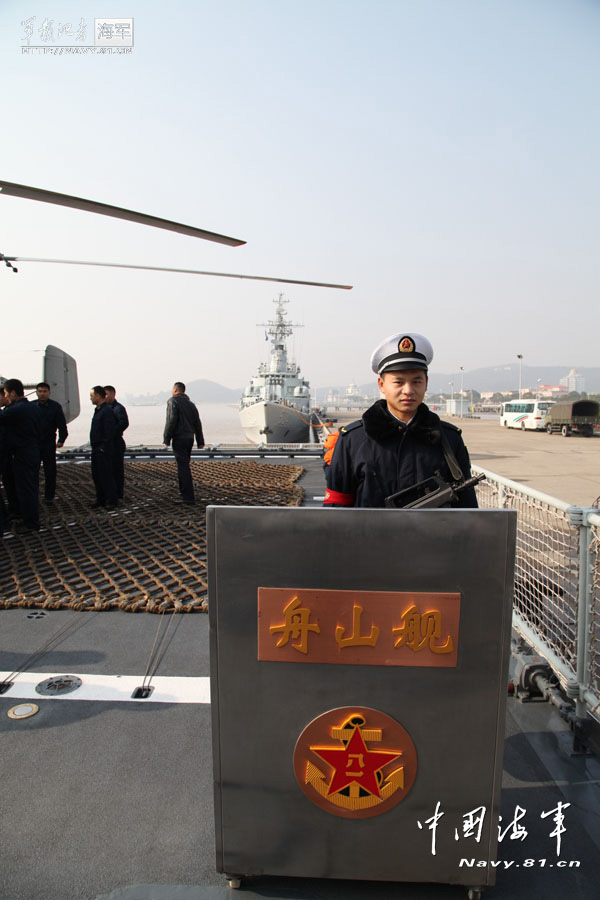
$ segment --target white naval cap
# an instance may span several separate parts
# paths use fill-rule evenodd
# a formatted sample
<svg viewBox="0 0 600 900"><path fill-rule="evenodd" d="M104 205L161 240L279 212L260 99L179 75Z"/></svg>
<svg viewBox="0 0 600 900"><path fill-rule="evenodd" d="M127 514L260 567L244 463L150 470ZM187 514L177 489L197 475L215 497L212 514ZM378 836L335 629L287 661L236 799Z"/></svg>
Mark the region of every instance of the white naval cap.
<svg viewBox="0 0 600 900"><path fill-rule="evenodd" d="M371 368L376 374L381 375L389 371L395 371L405 369L422 369L426 371L433 357L433 349L430 341L421 334L401 332L386 338L374 351L371 358Z"/></svg>

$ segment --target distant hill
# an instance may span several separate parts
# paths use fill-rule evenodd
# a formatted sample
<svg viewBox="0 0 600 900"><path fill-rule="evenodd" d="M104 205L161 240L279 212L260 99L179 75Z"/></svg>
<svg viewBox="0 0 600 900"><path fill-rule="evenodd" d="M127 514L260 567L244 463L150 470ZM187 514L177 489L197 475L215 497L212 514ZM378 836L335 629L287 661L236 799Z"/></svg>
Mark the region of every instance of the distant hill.
<svg viewBox="0 0 600 900"><path fill-rule="evenodd" d="M464 372L463 385L465 390L509 392L519 390L519 364L515 363L501 366L487 367ZM585 378L585 390L589 393L600 393L600 367L591 368L570 366L536 367L523 366L522 379L522 391L536 390L538 382L556 386L573 368ZM243 392L241 388L231 389L213 381L198 379L187 383L187 392L191 399L198 403L237 403ZM455 392L460 391L460 372L444 374L432 372L429 378L429 393L451 393L450 381ZM169 390L153 394L123 394L124 405L163 405L171 395ZM333 392L341 396L345 394L348 384L337 384L316 388L316 405L323 405L329 393ZM376 398L378 394L375 375L371 381L357 386L360 393Z"/></svg>
<svg viewBox="0 0 600 900"><path fill-rule="evenodd" d="M554 366L531 367L523 365L522 376L522 389L536 391L538 382L549 385L558 385L561 379L568 375L573 368L585 378L585 391L589 393L600 393L600 367ZM519 363L483 368L464 372L463 381L465 390L472 389L479 391L494 391L505 392L519 390ZM441 392L450 393L449 382L453 381L455 391L460 389L460 371L448 374L431 373L429 381L429 390L434 393Z"/></svg>
<svg viewBox="0 0 600 900"><path fill-rule="evenodd" d="M212 381L203 378L186 383L186 393L195 403L223 403L238 402L242 393L242 388L231 389ZM125 394L123 403L135 406L151 406L165 404L171 395L171 391L164 391L154 394L145 394L141 395Z"/></svg>

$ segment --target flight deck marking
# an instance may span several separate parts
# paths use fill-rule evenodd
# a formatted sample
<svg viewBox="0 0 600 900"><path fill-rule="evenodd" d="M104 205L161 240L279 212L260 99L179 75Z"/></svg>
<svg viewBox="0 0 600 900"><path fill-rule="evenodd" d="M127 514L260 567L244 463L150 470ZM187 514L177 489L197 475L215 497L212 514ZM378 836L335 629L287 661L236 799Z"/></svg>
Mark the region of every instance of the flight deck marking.
<svg viewBox="0 0 600 900"><path fill-rule="evenodd" d="M144 681L143 675L103 675L79 672L76 676L83 682L76 692L48 697L47 700L121 702L210 704L210 680L208 676L193 677L187 676L154 676L150 683L154 689L149 699L143 700L134 699L131 695ZM31 699L39 701L39 693L36 693L36 685L45 680L61 677L61 673L29 672L21 672L14 679L9 691L5 695L7 699ZM12 673L0 672L0 683Z"/></svg>

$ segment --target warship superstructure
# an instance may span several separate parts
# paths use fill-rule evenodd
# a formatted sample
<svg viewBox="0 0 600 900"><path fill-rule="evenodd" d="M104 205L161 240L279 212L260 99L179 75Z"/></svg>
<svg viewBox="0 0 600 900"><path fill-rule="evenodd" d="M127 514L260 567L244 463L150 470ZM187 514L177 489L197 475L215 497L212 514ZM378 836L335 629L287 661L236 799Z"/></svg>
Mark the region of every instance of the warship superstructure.
<svg viewBox="0 0 600 900"><path fill-rule="evenodd" d="M309 441L311 412L309 383L301 377L300 369L294 360L288 360L286 340L298 326L290 322L285 313L285 306L288 302L281 293L275 301L275 317L266 323L258 323L264 326L271 345L269 362L260 364L256 375L252 377L242 396L240 406L240 420L247 438L251 443L303 443Z"/></svg>

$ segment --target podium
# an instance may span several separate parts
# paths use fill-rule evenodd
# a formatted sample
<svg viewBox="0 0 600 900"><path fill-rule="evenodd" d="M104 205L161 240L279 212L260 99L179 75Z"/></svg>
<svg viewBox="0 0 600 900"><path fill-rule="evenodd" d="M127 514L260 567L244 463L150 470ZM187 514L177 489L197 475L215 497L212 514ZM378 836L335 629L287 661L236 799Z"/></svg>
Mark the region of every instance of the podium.
<svg viewBox="0 0 600 900"><path fill-rule="evenodd" d="M402 510L212 507L207 510L213 749L217 869L236 887L245 875L299 876L321 878L464 884L475 898L482 887L494 884L511 624L516 512L505 510Z"/></svg>

